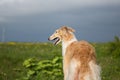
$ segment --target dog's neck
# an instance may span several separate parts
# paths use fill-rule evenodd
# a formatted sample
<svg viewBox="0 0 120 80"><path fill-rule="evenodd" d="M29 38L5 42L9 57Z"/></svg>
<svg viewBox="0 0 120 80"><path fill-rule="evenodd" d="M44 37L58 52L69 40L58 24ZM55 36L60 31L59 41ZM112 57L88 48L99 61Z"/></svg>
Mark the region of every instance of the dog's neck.
<svg viewBox="0 0 120 80"><path fill-rule="evenodd" d="M75 37L73 33L73 38L68 41L64 41L63 39L62 44L62 56L64 56L65 55L66 49L72 42L77 41L76 37Z"/></svg>

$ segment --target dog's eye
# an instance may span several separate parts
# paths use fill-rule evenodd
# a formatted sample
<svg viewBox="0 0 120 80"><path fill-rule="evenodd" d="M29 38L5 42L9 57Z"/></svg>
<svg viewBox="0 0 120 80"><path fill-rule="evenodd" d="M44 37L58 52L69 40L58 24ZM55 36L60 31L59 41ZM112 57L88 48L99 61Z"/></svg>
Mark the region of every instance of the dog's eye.
<svg viewBox="0 0 120 80"><path fill-rule="evenodd" d="M59 33L57 31L54 33Z"/></svg>

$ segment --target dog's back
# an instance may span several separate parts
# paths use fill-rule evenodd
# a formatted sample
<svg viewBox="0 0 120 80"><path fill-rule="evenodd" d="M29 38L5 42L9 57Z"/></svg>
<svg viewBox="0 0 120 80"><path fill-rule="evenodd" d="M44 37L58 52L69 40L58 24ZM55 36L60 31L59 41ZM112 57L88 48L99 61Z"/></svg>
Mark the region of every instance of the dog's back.
<svg viewBox="0 0 120 80"><path fill-rule="evenodd" d="M99 71L100 73L99 69L100 70L99 66L96 64L96 59L94 46L93 48L88 42L84 41L76 41L72 43L67 47L64 59L65 63L66 66L67 64L67 68L66 68L68 71L68 73L66 77L67 80L100 80L99 75L100 75Z"/></svg>

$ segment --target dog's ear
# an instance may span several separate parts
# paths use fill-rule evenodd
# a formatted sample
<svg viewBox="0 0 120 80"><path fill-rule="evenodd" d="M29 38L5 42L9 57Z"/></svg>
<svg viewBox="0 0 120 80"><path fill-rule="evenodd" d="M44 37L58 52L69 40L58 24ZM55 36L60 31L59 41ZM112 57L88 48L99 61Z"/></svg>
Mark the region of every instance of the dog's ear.
<svg viewBox="0 0 120 80"><path fill-rule="evenodd" d="M67 27L67 30L71 32L75 32L75 30L73 28L69 27Z"/></svg>
<svg viewBox="0 0 120 80"><path fill-rule="evenodd" d="M60 27L64 30L72 32L76 32L75 31L73 28L65 26Z"/></svg>

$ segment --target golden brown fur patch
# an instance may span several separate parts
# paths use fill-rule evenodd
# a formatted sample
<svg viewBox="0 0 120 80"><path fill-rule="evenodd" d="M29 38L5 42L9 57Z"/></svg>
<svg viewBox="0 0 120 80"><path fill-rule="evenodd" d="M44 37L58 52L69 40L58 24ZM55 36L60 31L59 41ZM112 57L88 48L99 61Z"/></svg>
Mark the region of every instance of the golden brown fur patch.
<svg viewBox="0 0 120 80"><path fill-rule="evenodd" d="M69 66L69 64L72 59L76 59L75 60L80 62L78 63L80 63L76 69L77 70L75 75L75 77L76 75L75 80L78 80L80 77L80 80L82 80L85 74L89 72L90 74L91 70L90 72L89 62L91 61L95 61L93 62L96 63L96 59L95 52L94 48L87 42L85 41L78 41L71 43L67 48L65 56L65 63L67 61L66 65L67 63ZM83 74L80 76L79 78L79 74Z"/></svg>

